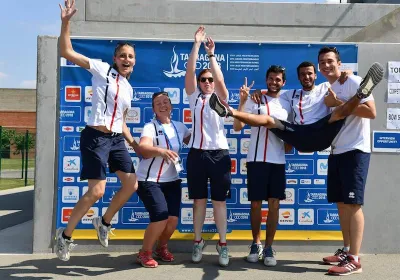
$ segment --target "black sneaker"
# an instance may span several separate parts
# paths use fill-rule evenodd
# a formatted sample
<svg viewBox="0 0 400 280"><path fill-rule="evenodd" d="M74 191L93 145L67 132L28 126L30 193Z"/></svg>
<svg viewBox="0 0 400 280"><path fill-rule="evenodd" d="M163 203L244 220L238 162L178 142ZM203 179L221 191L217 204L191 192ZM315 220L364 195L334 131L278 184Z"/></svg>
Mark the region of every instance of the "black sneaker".
<svg viewBox="0 0 400 280"><path fill-rule="evenodd" d="M229 110L229 105L225 102L220 100L217 95L213 93L210 98L209 103L211 108L221 117L227 117L232 116L232 113L230 109Z"/></svg>
<svg viewBox="0 0 400 280"><path fill-rule="evenodd" d="M357 91L356 95L359 99L363 99L368 97L372 92L372 91L377 84L382 80L384 73L384 69L382 65L377 62L375 62L370 68L362 81L358 90Z"/></svg>

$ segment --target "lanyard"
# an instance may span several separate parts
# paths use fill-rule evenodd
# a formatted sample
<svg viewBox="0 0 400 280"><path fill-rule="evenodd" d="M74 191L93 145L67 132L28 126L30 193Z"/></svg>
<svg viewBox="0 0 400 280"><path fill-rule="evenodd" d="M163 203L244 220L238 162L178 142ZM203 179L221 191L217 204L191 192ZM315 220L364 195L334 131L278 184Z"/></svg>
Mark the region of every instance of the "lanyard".
<svg viewBox="0 0 400 280"><path fill-rule="evenodd" d="M172 145L161 123L158 119L156 119L162 131L169 146L172 151ZM173 121L171 119L171 122L174 128L176 136L177 136L179 147L178 154L180 154L182 146L181 143L180 139L179 134L175 125Z"/></svg>

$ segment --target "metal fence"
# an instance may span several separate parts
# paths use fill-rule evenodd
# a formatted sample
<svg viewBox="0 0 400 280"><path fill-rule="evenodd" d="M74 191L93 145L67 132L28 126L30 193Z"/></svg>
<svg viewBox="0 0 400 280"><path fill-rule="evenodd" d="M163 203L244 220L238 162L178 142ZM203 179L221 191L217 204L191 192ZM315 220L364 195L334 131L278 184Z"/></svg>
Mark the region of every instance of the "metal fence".
<svg viewBox="0 0 400 280"><path fill-rule="evenodd" d="M4 127L0 126L0 189L5 188L23 186L32 185L34 180L35 154L35 145L36 131L32 131L32 129L16 128Z"/></svg>

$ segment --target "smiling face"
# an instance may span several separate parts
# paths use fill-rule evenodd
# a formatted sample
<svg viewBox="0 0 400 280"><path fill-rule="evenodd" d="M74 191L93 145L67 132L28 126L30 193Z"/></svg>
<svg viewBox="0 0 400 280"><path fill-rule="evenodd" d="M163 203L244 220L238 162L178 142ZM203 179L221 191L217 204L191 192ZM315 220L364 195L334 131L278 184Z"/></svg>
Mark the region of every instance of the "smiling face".
<svg viewBox="0 0 400 280"><path fill-rule="evenodd" d="M200 72L198 82L201 92L205 94L210 94L214 92L215 87L212 75L212 73L208 70Z"/></svg>
<svg viewBox="0 0 400 280"><path fill-rule="evenodd" d="M171 102L168 96L163 94L160 94L153 99L153 110L157 118L166 118L164 117L170 118L172 107Z"/></svg>
<svg viewBox="0 0 400 280"><path fill-rule="evenodd" d="M266 82L268 91L268 93L275 94L277 94L285 84L285 82L283 78L283 74L282 73L270 72L268 75Z"/></svg>
<svg viewBox="0 0 400 280"><path fill-rule="evenodd" d="M135 65L135 52L132 46L128 45L123 45L117 49L113 59L115 64L117 68L118 73L122 76L126 77L130 75L131 74L133 70L133 66Z"/></svg>
<svg viewBox="0 0 400 280"><path fill-rule="evenodd" d="M302 67L299 69L298 78L304 90L308 91L313 89L314 87L315 81L317 77L313 66L308 66L306 67Z"/></svg>
<svg viewBox="0 0 400 280"><path fill-rule="evenodd" d="M322 75L329 81L334 81L339 78L341 73L340 70L341 63L336 54L332 51L331 52L321 53L318 58L319 68Z"/></svg>

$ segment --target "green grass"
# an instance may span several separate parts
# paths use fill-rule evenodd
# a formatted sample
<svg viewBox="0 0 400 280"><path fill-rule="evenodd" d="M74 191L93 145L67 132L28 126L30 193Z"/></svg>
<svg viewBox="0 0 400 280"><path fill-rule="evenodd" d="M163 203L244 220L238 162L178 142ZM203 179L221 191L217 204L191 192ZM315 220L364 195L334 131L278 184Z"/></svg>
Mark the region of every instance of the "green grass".
<svg viewBox="0 0 400 280"><path fill-rule="evenodd" d="M13 188L24 187L25 180L23 179L16 179L0 178L0 190L12 189ZM35 184L33 179L28 179L27 184L28 182L28 186Z"/></svg>
<svg viewBox="0 0 400 280"><path fill-rule="evenodd" d="M4 170L21 170L22 166L22 159L6 159L2 158L1 161L1 169ZM35 160L33 159L29 160L28 158L28 168L35 167ZM25 166L25 161L24 163L24 168Z"/></svg>

